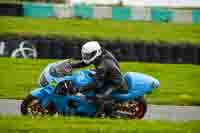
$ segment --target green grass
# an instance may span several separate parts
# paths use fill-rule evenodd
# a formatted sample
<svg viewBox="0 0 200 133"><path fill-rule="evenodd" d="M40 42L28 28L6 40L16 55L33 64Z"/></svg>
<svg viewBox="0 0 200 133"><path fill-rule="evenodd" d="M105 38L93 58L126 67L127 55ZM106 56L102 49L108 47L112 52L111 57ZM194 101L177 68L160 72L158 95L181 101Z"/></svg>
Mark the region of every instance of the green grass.
<svg viewBox="0 0 200 133"><path fill-rule="evenodd" d="M100 119L78 118L71 117L73 118L53 117L33 117L35 118L30 117L2 116L0 116L0 128L2 133L25 133L23 132L30 133L53 133L57 132L62 133L77 133L75 132L84 133L138 133L199 133L200 131L200 126L199 128L200 121L177 122L157 121L150 120L146 121L132 120L122 120Z"/></svg>
<svg viewBox="0 0 200 133"><path fill-rule="evenodd" d="M191 42L195 44L200 44L200 24L174 24L145 22L123 21L99 20L87 20L65 19L48 18L46 19L37 19L25 17L0 17L0 24L1 26L0 35L13 34L29 36L37 35L44 36L53 37L57 36L66 37L97 38L106 39L111 39L115 40L119 39L124 40L137 40L154 41L158 41L163 40L161 41L176 42L183 42L181 41Z"/></svg>
<svg viewBox="0 0 200 133"><path fill-rule="evenodd" d="M160 88L152 92L152 94L146 96L148 103L157 104L163 104L186 105L200 105L200 93L199 89L200 87L199 78L200 70L200 66L192 65L188 65L162 64L155 64L131 62L120 63L123 72L131 71L135 71L140 72L151 75L159 79L161 84ZM19 99L24 97L26 95L33 89L37 87L37 80L41 71L49 63L57 60L40 60L16 59L0 58L0 98L15 98Z"/></svg>

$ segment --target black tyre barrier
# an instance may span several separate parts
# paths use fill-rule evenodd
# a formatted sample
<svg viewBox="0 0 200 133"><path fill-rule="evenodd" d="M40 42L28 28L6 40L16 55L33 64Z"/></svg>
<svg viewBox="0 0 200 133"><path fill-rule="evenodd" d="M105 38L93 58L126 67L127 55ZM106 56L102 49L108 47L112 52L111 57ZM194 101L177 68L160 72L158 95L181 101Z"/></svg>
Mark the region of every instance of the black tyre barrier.
<svg viewBox="0 0 200 133"><path fill-rule="evenodd" d="M184 48L183 53L184 51L184 56L183 57L184 63L195 63L195 48L189 45L186 45Z"/></svg>
<svg viewBox="0 0 200 133"><path fill-rule="evenodd" d="M160 55L158 47L155 45L146 45L146 47L147 51L146 49L147 62L159 62L160 60Z"/></svg>
<svg viewBox="0 0 200 133"><path fill-rule="evenodd" d="M51 56L51 49L50 40L43 39L39 39L38 41L37 39L37 45L36 45L38 53L38 57L41 58L50 58Z"/></svg>
<svg viewBox="0 0 200 133"><path fill-rule="evenodd" d="M200 47L198 47L195 51L195 57L194 57L195 59L194 62L195 60L194 64L200 64Z"/></svg>
<svg viewBox="0 0 200 133"><path fill-rule="evenodd" d="M160 58L159 56L160 59L160 62L163 63L172 63L172 60L170 60L171 48L170 50L171 46L165 45L160 45L159 47L158 45L159 53Z"/></svg>
<svg viewBox="0 0 200 133"><path fill-rule="evenodd" d="M4 3L0 4L0 16L21 16L22 14L22 10L23 12L22 8L22 4L9 4Z"/></svg>
<svg viewBox="0 0 200 133"><path fill-rule="evenodd" d="M134 53L133 53L135 57L136 61L145 61L143 62L147 61L147 54L146 49L147 51L146 47L147 49L146 45L142 44L134 44Z"/></svg>
<svg viewBox="0 0 200 133"><path fill-rule="evenodd" d="M50 54L51 54L50 58L65 58L64 53L65 52L64 49L64 42L61 40L55 39L57 40L52 40L50 43L51 47L50 45Z"/></svg>
<svg viewBox="0 0 200 133"><path fill-rule="evenodd" d="M66 58L80 59L81 57L81 44L83 44L87 41L75 39L71 39L67 40L67 38L64 42L65 46L64 47L64 53L66 54L64 54Z"/></svg>
<svg viewBox="0 0 200 133"><path fill-rule="evenodd" d="M183 50L181 45L181 47L177 46L173 46L171 49L171 54L170 59L171 57L170 61L171 59L172 63L183 63L183 58L182 60L183 56Z"/></svg>
<svg viewBox="0 0 200 133"><path fill-rule="evenodd" d="M123 56L122 51L124 47L123 46L121 47L118 45L112 44L110 44L103 47L108 50L112 53L113 53L115 57L119 60L124 59L122 58L126 56Z"/></svg>
<svg viewBox="0 0 200 133"><path fill-rule="evenodd" d="M39 57L37 55L37 51L35 46L34 43L26 40L0 40L0 56L7 57L24 58L35 58Z"/></svg>
<svg viewBox="0 0 200 133"><path fill-rule="evenodd" d="M118 60L123 61L137 61L148 62L171 63L175 63L200 64L200 46L196 45L188 44L188 43L177 45L173 44L169 44L165 42L159 44L152 42L147 43L143 41L130 42L126 42L118 40L116 41L105 40L95 39L99 41L102 46L110 51L115 55ZM0 56L12 56L14 51L19 48L23 41L28 42L24 47L30 48L32 52L35 48L37 53L37 58L55 58L64 59L68 58L81 59L81 47L85 42L89 41L88 39L68 38L59 38L53 39L55 38L35 37L0 37ZM20 56L19 55L21 51L16 55L23 58L23 54ZM26 56L34 53L26 53L25 51ZM31 46L26 46L29 44ZM32 56L29 57L33 58Z"/></svg>

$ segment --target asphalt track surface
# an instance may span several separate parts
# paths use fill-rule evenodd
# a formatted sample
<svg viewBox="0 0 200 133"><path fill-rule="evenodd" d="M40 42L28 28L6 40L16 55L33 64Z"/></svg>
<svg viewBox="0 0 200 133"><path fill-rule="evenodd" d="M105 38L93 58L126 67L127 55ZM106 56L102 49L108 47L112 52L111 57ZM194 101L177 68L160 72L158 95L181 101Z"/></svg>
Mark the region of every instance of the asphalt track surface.
<svg viewBox="0 0 200 133"><path fill-rule="evenodd" d="M148 105L148 110L144 118L145 119L163 120L178 121L198 120L200 120L200 106L182 106L164 105ZM0 114L3 115L20 115L20 106L21 100L13 100L1 99L0 102Z"/></svg>

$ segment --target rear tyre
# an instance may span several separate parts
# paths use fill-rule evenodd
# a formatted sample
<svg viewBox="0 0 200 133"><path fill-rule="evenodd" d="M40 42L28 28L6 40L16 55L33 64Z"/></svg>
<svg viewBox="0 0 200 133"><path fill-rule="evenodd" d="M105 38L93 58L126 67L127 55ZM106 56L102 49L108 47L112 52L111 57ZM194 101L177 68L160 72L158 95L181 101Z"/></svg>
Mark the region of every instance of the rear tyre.
<svg viewBox="0 0 200 133"><path fill-rule="evenodd" d="M119 116L124 117L130 119L142 119L144 116L147 110L147 105L145 100L144 97L139 97L135 99L135 100L127 102L128 103L123 103L115 104L116 116Z"/></svg>
<svg viewBox="0 0 200 133"><path fill-rule="evenodd" d="M136 103L135 110L135 114L134 118L138 119L142 119L146 113L147 111L147 104L144 98L145 97L137 97L139 98L135 99Z"/></svg>

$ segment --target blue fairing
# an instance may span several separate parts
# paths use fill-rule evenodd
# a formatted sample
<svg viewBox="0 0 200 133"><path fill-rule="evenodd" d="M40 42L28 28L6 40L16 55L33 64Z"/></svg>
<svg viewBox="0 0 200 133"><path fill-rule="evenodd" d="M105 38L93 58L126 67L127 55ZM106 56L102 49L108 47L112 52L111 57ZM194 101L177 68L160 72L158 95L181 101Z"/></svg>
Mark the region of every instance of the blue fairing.
<svg viewBox="0 0 200 133"><path fill-rule="evenodd" d="M89 116L93 114L96 110L94 106L90 104L86 103L88 102L81 99L77 96L64 96L53 94L53 92L50 92L49 88L39 88L37 89L32 91L31 94L31 95L40 99L41 104L43 107L47 107L49 102L54 102L55 106L56 106L56 110L60 113L69 114L76 114L77 112L81 112L82 114L89 115ZM75 102L77 107L76 109L70 108L67 107L69 101L73 101ZM89 113L88 111L89 109Z"/></svg>
<svg viewBox="0 0 200 133"><path fill-rule="evenodd" d="M50 85L47 85L49 86L39 88L32 91L31 94L32 96L36 97L40 100L41 104L44 108L47 107L49 102L54 102L56 109L59 113L66 114L75 114L78 112L82 114L83 115L91 116L92 115L96 112L96 108L92 105L87 103L88 102L81 99L77 96L63 96L54 94L55 88ZM83 70L82 70L73 74L72 76L68 76L61 78L57 78L50 75L48 71L49 71L49 68L54 64L51 64L47 66L43 72L48 82L55 81L58 85L58 83L63 81L66 80L71 80L75 88L79 88L81 90L82 87L94 81L94 79L89 76L90 72L91 71ZM76 109L70 108L67 106L71 100L75 102L77 107ZM92 92L85 94L89 96L93 96L96 95Z"/></svg>
<svg viewBox="0 0 200 133"><path fill-rule="evenodd" d="M113 96L116 100L121 101L127 101L135 98L141 96L145 95L144 94L152 91L152 89L157 88L159 85L160 84L158 80L150 76L145 75L141 73L131 72L127 72L129 73L126 73L124 77L128 84L128 94L123 94L117 93L113 94Z"/></svg>
<svg viewBox="0 0 200 133"><path fill-rule="evenodd" d="M87 70L82 70L74 74L73 75L73 83L75 87L80 88L80 89L89 84L95 81L94 80L91 76L89 76L91 72Z"/></svg>
<svg viewBox="0 0 200 133"><path fill-rule="evenodd" d="M42 106L45 107L47 106L51 95L53 93L51 88L46 87L44 88L40 88L36 89L31 92L31 95L38 98L39 99L40 99Z"/></svg>
<svg viewBox="0 0 200 133"><path fill-rule="evenodd" d="M76 110L77 112L81 112L82 115L88 114L86 115L91 115L96 112L96 108L91 104L88 103L87 100L83 100L78 97L74 96L71 96L71 100L75 101L76 103L77 109Z"/></svg>

